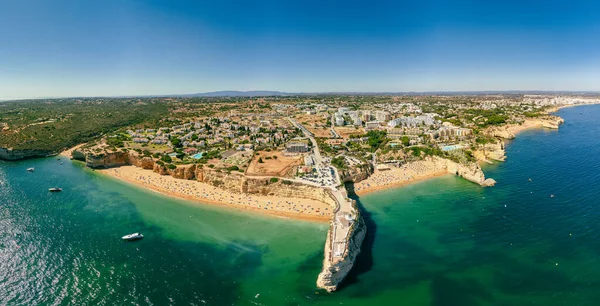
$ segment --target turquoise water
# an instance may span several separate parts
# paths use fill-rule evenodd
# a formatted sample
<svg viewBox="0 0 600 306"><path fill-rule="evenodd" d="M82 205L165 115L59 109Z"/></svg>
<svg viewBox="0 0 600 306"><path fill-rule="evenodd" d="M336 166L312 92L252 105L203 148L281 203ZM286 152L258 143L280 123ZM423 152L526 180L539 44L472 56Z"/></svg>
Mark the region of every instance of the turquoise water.
<svg viewBox="0 0 600 306"><path fill-rule="evenodd" d="M327 224L284 220L170 199L102 176L79 165L66 162L62 165L53 158L8 163L0 161L0 304L23 305L366 305L596 305L600 297L600 246L599 238L600 202L597 197L600 190L600 139L600 106L584 106L559 111L566 121L559 131L528 130L507 145L508 161L485 167L487 175L499 181L496 187L484 189L454 176L446 176L364 196L359 199L369 226L369 233L355 269L339 292L328 294L315 289L315 280L321 266ZM120 236L137 231L143 232L146 238L134 243L122 242ZM50 194L46 189L53 186L63 187L63 193ZM35 173L25 172L27 167L36 167Z"/></svg>

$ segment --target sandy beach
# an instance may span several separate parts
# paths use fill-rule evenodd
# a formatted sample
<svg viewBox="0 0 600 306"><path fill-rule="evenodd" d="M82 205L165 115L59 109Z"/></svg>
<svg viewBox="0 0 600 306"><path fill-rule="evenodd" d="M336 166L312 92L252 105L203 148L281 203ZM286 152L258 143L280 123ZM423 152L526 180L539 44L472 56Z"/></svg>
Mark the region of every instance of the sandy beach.
<svg viewBox="0 0 600 306"><path fill-rule="evenodd" d="M156 173L133 166L122 166L122 167L100 170L98 172L153 190L162 194L190 200L204 204L213 204L226 206L239 211L250 211L287 218L315 221L329 221L332 214L332 209L328 204L315 200L296 198L287 198L233 193L198 181L178 179L168 176L163 176Z"/></svg>
<svg viewBox="0 0 600 306"><path fill-rule="evenodd" d="M81 147L87 143L81 143L83 144L79 144L73 147L63 151L58 154L59 156L68 157L66 158L71 158L72 156L72 152L77 149Z"/></svg>
<svg viewBox="0 0 600 306"><path fill-rule="evenodd" d="M390 170L376 171L367 179L354 184L354 190L357 195L362 195L376 191L404 185L413 182L439 176L448 174L446 170L437 168L433 162L425 161L418 161L406 164L399 167L390 167Z"/></svg>

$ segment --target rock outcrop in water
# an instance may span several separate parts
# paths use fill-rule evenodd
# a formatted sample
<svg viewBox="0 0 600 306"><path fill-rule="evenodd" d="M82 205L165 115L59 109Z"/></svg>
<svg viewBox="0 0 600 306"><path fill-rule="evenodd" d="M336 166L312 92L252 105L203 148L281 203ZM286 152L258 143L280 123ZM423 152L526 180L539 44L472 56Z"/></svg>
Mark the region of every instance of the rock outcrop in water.
<svg viewBox="0 0 600 306"><path fill-rule="evenodd" d="M458 163L448 160L444 160L446 163L446 168L449 173L453 173L461 177L470 181L478 184L484 187L493 186L496 184L496 181L490 178L486 179L484 173L478 163L472 163L466 164Z"/></svg>
<svg viewBox="0 0 600 306"><path fill-rule="evenodd" d="M483 171L478 163L473 162L464 164L465 163L459 163L446 159L435 156L427 159L433 163L433 167L451 174L454 174L484 187L493 186L495 185L496 181L490 178L486 179Z"/></svg>
<svg viewBox="0 0 600 306"><path fill-rule="evenodd" d="M348 240L343 255L338 257L333 256L334 245L332 247L332 243L334 232L334 224L332 223L328 231L325 247L323 266L322 270L317 279L317 286L330 292L337 290L338 286L345 278L353 267L360 250L367 231L365 223L361 215L359 214L348 234Z"/></svg>

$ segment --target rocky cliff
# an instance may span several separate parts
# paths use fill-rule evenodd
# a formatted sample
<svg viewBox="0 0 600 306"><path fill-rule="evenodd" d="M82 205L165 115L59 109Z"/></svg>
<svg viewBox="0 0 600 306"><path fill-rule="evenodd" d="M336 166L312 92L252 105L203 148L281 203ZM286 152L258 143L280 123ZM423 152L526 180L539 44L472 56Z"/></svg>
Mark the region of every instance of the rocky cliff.
<svg viewBox="0 0 600 306"><path fill-rule="evenodd" d="M26 159L30 158L45 157L55 155L53 152L45 150L14 150L11 148L0 148L0 160L8 160L12 161Z"/></svg>
<svg viewBox="0 0 600 306"><path fill-rule="evenodd" d="M339 285L351 270L354 265L356 258L360 252L363 240L365 239L367 229L364 221L360 215L359 215L351 230L349 235L347 247L342 258L331 260L332 256L331 252L333 248L331 247L333 231L333 223L329 228L326 241L324 258L322 270L317 279L317 286L331 292L337 290Z"/></svg>
<svg viewBox="0 0 600 306"><path fill-rule="evenodd" d="M285 182L281 180L275 183L271 183L268 179L251 179L243 178L240 193L252 194L267 195L289 198L293 197L309 199L323 202L329 204L333 209L336 205L335 201L334 201L324 188L312 186L290 181Z"/></svg>
<svg viewBox="0 0 600 306"><path fill-rule="evenodd" d="M480 147L473 152L474 157L479 161L491 162L489 160L501 161L505 161L506 157L505 152L504 141L499 139L497 143L487 144Z"/></svg>
<svg viewBox="0 0 600 306"><path fill-rule="evenodd" d="M129 152L122 152L118 152L102 153L96 154L88 153L84 153L86 166L92 168L106 168L122 166L131 164L129 158ZM74 154L71 155L74 156Z"/></svg>
<svg viewBox="0 0 600 306"><path fill-rule="evenodd" d="M509 124L501 126L494 126L487 129L484 133L489 136L502 138L507 139L514 139L516 134L521 131L529 128L544 127L542 128L558 129L561 124L565 122L563 118L557 116L549 115L544 117L536 118L529 118L519 124Z"/></svg>
<svg viewBox="0 0 600 306"><path fill-rule="evenodd" d="M459 163L446 159L438 157L433 157L431 160L436 164L436 168L443 169L450 173L464 178L470 181L478 184L484 187L490 186L494 186L496 183L496 181L490 178L486 179L484 173L478 163L469 163L467 164Z"/></svg>
<svg viewBox="0 0 600 306"><path fill-rule="evenodd" d="M356 183L368 178L372 174L374 170L373 165L369 163L370 164L365 164L358 167L354 167L349 169L343 170L339 170L340 179L344 183L351 182Z"/></svg>
<svg viewBox="0 0 600 306"><path fill-rule="evenodd" d="M325 202L335 208L335 203L329 195L321 188L289 181L280 180L274 183L266 179L246 178L242 173L236 172L230 172L201 167L194 164L186 165L179 165L174 169L168 169L165 165L154 160L153 158L140 156L137 152L133 151L127 152L115 152L96 154L74 150L71 158L85 162L87 167L94 168L105 168L116 167L126 165L133 165L145 169L149 169L156 173L163 175L168 175L178 179L195 180L236 193L267 195L286 197L293 197L310 199Z"/></svg>

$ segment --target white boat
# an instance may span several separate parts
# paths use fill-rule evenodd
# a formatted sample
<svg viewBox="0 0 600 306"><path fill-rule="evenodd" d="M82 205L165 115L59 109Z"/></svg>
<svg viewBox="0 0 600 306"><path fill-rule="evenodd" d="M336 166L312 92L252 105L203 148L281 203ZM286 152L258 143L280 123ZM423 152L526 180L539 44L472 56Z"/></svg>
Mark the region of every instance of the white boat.
<svg viewBox="0 0 600 306"><path fill-rule="evenodd" d="M62 191L62 188L59 188L55 187L53 188L49 188L49 191L52 192L58 192Z"/></svg>
<svg viewBox="0 0 600 306"><path fill-rule="evenodd" d="M124 240L131 241L141 239L144 237L141 233L135 233L127 235L126 235L121 238Z"/></svg>
<svg viewBox="0 0 600 306"><path fill-rule="evenodd" d="M30 172L32 172L36 170L32 167L30 168L25 169Z"/></svg>

